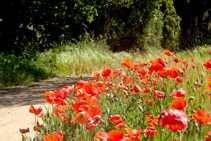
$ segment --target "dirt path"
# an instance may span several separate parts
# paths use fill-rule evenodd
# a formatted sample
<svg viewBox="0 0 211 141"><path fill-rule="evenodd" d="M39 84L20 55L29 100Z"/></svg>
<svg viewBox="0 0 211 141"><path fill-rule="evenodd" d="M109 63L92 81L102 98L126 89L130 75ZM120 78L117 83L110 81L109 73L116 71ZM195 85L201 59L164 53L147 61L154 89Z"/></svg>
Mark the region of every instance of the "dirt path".
<svg viewBox="0 0 211 141"><path fill-rule="evenodd" d="M29 109L30 105L34 105L35 107L36 108L41 107L45 109L43 105L49 106L49 104L45 102L45 98L43 95L44 92L47 91L58 89L63 86L71 85L75 84L82 79L78 78L80 77L56 77L54 78L38 82L31 83L26 85L20 86L15 87L0 91L0 140L3 141L21 141L21 135L19 131L19 128L23 128L25 129L29 127L30 129L30 133L27 133L27 136L31 136L32 138L35 136L35 132L33 131L34 121L34 115L30 113L29 114ZM84 77L82 80L91 80L91 77Z"/></svg>

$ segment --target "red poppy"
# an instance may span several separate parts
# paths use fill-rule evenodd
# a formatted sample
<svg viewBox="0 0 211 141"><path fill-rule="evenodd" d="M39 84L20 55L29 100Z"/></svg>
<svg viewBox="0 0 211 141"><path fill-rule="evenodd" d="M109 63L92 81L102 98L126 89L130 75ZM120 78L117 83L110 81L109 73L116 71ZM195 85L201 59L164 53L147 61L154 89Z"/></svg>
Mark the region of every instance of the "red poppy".
<svg viewBox="0 0 211 141"><path fill-rule="evenodd" d="M205 111L204 112L199 110L196 110L195 113L192 114L192 115L196 120L198 122L201 124L206 123L210 124L211 122L211 115L209 114Z"/></svg>
<svg viewBox="0 0 211 141"><path fill-rule="evenodd" d="M133 85L133 89L134 93L136 93L141 92L141 88L137 85Z"/></svg>
<svg viewBox="0 0 211 141"><path fill-rule="evenodd" d="M146 122L151 123L154 127L157 122L157 117L155 116L151 119L150 117L146 117Z"/></svg>
<svg viewBox="0 0 211 141"><path fill-rule="evenodd" d="M206 84L209 88L211 92L211 81L209 82L206 83Z"/></svg>
<svg viewBox="0 0 211 141"><path fill-rule="evenodd" d="M31 105L29 111L30 113L34 113L36 115L40 115L42 111L42 108L41 107L36 109L36 107L35 109L33 105Z"/></svg>
<svg viewBox="0 0 211 141"><path fill-rule="evenodd" d="M132 130L131 128L127 127L126 129L125 127L127 135L126 136L122 141L140 141L140 137L139 137L141 133L141 129L137 130Z"/></svg>
<svg viewBox="0 0 211 141"><path fill-rule="evenodd" d="M113 70L113 74L116 75L121 75L123 72L119 70L115 70L114 72Z"/></svg>
<svg viewBox="0 0 211 141"><path fill-rule="evenodd" d="M101 73L96 72L94 73L92 78L95 79L99 78L100 74Z"/></svg>
<svg viewBox="0 0 211 141"><path fill-rule="evenodd" d="M76 102L72 107L72 109L76 112L81 112L81 109L80 109L82 105L86 105L86 103L84 102Z"/></svg>
<svg viewBox="0 0 211 141"><path fill-rule="evenodd" d="M178 89L180 90L173 90L174 93L170 95L176 98L184 98L186 94L184 90L183 89L183 88Z"/></svg>
<svg viewBox="0 0 211 141"><path fill-rule="evenodd" d="M114 115L113 117L112 115L108 121L109 122L107 123L112 122L115 124L116 124L116 128L123 128L124 127L124 123L122 118L118 115Z"/></svg>
<svg viewBox="0 0 211 141"><path fill-rule="evenodd" d="M129 59L123 59L122 62L122 64L126 66L128 68L132 68L133 67L135 63Z"/></svg>
<svg viewBox="0 0 211 141"><path fill-rule="evenodd" d="M153 99L149 99L148 102L147 106L148 105L152 105L153 103Z"/></svg>
<svg viewBox="0 0 211 141"><path fill-rule="evenodd" d="M148 81L150 81L146 78L144 78L141 80L141 84L148 85Z"/></svg>
<svg viewBox="0 0 211 141"><path fill-rule="evenodd" d="M207 61L206 62L205 60L203 65L205 66L208 71L210 71L211 69L211 59Z"/></svg>
<svg viewBox="0 0 211 141"><path fill-rule="evenodd" d="M53 98L53 100L57 105L64 106L68 105L68 102L64 100L61 98Z"/></svg>
<svg viewBox="0 0 211 141"><path fill-rule="evenodd" d="M138 70L139 66L138 64L134 64L132 68L132 70Z"/></svg>
<svg viewBox="0 0 211 141"><path fill-rule="evenodd" d="M173 60L175 63L178 63L179 60L178 57L174 57Z"/></svg>
<svg viewBox="0 0 211 141"><path fill-rule="evenodd" d="M48 91L50 92L44 91L46 92L42 94L46 97L46 102L50 103L51 104L55 104L55 103L52 98L56 97L55 96L55 93L52 91Z"/></svg>
<svg viewBox="0 0 211 141"><path fill-rule="evenodd" d="M92 95L90 96L95 96L99 94L99 92L98 88L95 84L94 82L90 81L86 83L83 85L83 93L88 94Z"/></svg>
<svg viewBox="0 0 211 141"><path fill-rule="evenodd" d="M163 98L165 96L164 92L156 91L154 93L157 98Z"/></svg>
<svg viewBox="0 0 211 141"><path fill-rule="evenodd" d="M87 104L94 106L99 106L99 104L96 98L92 96L87 98L86 99Z"/></svg>
<svg viewBox="0 0 211 141"><path fill-rule="evenodd" d="M162 110L160 115L158 117L158 123L160 123L162 128L165 128L166 126L171 130L177 132L175 131L182 130L186 130L188 127L188 117L183 111L173 110L175 111L171 110L165 110L167 109L163 110Z"/></svg>
<svg viewBox="0 0 211 141"><path fill-rule="evenodd" d="M21 134L26 134L24 133L30 132L29 129L30 128L24 129L20 129L19 127L19 130Z"/></svg>
<svg viewBox="0 0 211 141"><path fill-rule="evenodd" d="M211 132L210 130L207 134L210 136L205 136L205 141L211 141L210 135L211 137Z"/></svg>
<svg viewBox="0 0 211 141"><path fill-rule="evenodd" d="M158 71L162 71L166 66L166 60L162 58L159 58L155 61L150 60L152 61L150 61L151 65L148 69L148 70L152 72L153 71L157 72Z"/></svg>
<svg viewBox="0 0 211 141"><path fill-rule="evenodd" d="M77 81L76 88L80 89L78 88L83 88L83 85L87 83L87 81L80 80L78 83Z"/></svg>
<svg viewBox="0 0 211 141"><path fill-rule="evenodd" d="M190 106L185 102L187 101L183 100L182 100L177 99L173 100L171 104L173 108L174 108L178 110L183 110L184 108Z"/></svg>
<svg viewBox="0 0 211 141"><path fill-rule="evenodd" d="M182 79L178 76L176 79L177 82L180 83L182 82Z"/></svg>
<svg viewBox="0 0 211 141"><path fill-rule="evenodd" d="M164 50L164 54L169 55L167 56L171 56L175 53L173 52L171 52L168 50Z"/></svg>
<svg viewBox="0 0 211 141"><path fill-rule="evenodd" d="M54 108L52 112L53 115L55 115L67 112L67 107L57 107L59 108Z"/></svg>
<svg viewBox="0 0 211 141"><path fill-rule="evenodd" d="M191 58L191 62L194 62L194 58Z"/></svg>
<svg viewBox="0 0 211 141"><path fill-rule="evenodd" d="M44 125L42 124L39 125L40 128L44 128ZM35 132L37 127L35 126L34 126L33 129Z"/></svg>
<svg viewBox="0 0 211 141"><path fill-rule="evenodd" d="M105 133L107 132L98 132L96 133L97 137L98 138L94 138L98 141L102 141L100 140L107 141L123 141L124 135L124 131L112 130L112 131Z"/></svg>
<svg viewBox="0 0 211 141"><path fill-rule="evenodd" d="M152 136L153 136L157 135L157 131L155 127L154 126L150 126L150 127L144 129L144 133L145 133L147 137Z"/></svg>
<svg viewBox="0 0 211 141"><path fill-rule="evenodd" d="M134 78L130 76L126 77L128 76L124 76L122 79L124 82L131 83L134 81Z"/></svg>
<svg viewBox="0 0 211 141"><path fill-rule="evenodd" d="M184 66L184 68L187 68L188 66L188 60L183 60L182 63Z"/></svg>
<svg viewBox="0 0 211 141"><path fill-rule="evenodd" d="M171 78L175 78L178 77L179 73L179 68L175 67L168 69L165 71L165 74Z"/></svg>
<svg viewBox="0 0 211 141"><path fill-rule="evenodd" d="M63 141L63 136L57 135L59 134L51 135L52 134L48 134L42 139L45 141Z"/></svg>
<svg viewBox="0 0 211 141"><path fill-rule="evenodd" d="M196 82L193 84L199 88L202 86L200 83Z"/></svg>
<svg viewBox="0 0 211 141"><path fill-rule="evenodd" d="M103 78L106 79L106 78L111 76L112 74L112 73L109 67L107 67L106 69L105 67L105 71L104 69L101 74L102 74Z"/></svg>
<svg viewBox="0 0 211 141"><path fill-rule="evenodd" d="M139 74L144 76L144 75L148 74L147 73L146 69L142 68L144 69L139 70L138 74L139 72Z"/></svg>

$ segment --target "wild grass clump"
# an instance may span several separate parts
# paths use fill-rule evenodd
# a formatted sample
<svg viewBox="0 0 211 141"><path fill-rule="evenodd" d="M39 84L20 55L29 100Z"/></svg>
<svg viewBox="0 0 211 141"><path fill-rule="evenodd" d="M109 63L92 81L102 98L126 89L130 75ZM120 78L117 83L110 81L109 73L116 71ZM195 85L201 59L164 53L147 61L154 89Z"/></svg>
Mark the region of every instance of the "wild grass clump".
<svg viewBox="0 0 211 141"><path fill-rule="evenodd" d="M47 91L43 94L46 98L46 101L51 104L51 107L46 108L47 112L43 113L41 108L31 106L29 112L35 114L36 119L40 117L44 123L35 122L36 135L35 139L47 141L50 138L60 140L71 141L76 140L83 141L85 138L87 141L98 140L109 140L116 141L125 140L130 141L134 140L138 141L143 140L156 140L160 141L175 140L185 141L210 139L210 134L211 114L209 110L211 107L210 103L211 83L210 70L211 72L211 60L207 59L210 53L210 47L201 47L193 50L179 53L174 53L167 50L158 54L143 54L142 60L133 61L127 58L122 59L120 63L120 68L112 69L108 66L101 71L98 71L93 74L94 81L79 81L76 85L66 86L54 91ZM22 140L26 139L27 130L20 129L22 136Z"/></svg>

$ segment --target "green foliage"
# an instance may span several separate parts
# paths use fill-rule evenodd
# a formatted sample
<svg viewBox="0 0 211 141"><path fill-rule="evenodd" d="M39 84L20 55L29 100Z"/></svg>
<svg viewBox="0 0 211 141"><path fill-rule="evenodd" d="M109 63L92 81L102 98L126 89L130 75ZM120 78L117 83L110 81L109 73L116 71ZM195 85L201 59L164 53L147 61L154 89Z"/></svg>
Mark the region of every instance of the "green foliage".
<svg viewBox="0 0 211 141"><path fill-rule="evenodd" d="M59 74L55 71L51 70L51 69L39 64L38 63L31 60L29 60L23 57L18 57L13 54L7 54L1 53L0 56L0 90L1 88L10 87L16 85L24 84L26 83L38 81L44 79L58 75Z"/></svg>
<svg viewBox="0 0 211 141"><path fill-rule="evenodd" d="M179 44L180 26L180 18L177 14L174 8L173 1L174 0L163 0L161 4L163 5L160 8L164 16L163 18L164 26L162 30L163 30L163 37L162 44L163 48L168 49L173 51L174 50L178 50Z"/></svg>

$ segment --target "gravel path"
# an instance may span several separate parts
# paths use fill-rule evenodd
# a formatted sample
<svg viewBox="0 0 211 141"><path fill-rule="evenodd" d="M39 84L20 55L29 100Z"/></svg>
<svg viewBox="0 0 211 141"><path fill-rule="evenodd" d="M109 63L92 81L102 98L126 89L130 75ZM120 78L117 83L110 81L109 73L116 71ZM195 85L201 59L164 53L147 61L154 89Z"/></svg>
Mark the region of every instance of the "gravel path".
<svg viewBox="0 0 211 141"><path fill-rule="evenodd" d="M21 135L19 131L19 127L25 129L29 127L30 129L30 133L25 134L33 138L35 136L35 132L33 131L34 121L34 114L29 113L29 108L32 104L36 108L41 107L45 109L43 105L50 106L47 102L46 104L45 98L43 95L44 92L47 91L58 89L63 86L71 85L76 84L79 80L80 82L80 77L68 77L64 76L60 77L56 77L51 79L45 80L38 82L30 83L26 85L13 87L14 88L5 89L0 91L0 140L3 141L21 141ZM91 80L91 77L84 77L82 80Z"/></svg>

